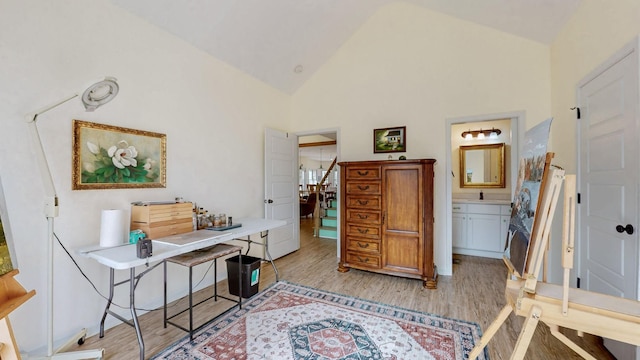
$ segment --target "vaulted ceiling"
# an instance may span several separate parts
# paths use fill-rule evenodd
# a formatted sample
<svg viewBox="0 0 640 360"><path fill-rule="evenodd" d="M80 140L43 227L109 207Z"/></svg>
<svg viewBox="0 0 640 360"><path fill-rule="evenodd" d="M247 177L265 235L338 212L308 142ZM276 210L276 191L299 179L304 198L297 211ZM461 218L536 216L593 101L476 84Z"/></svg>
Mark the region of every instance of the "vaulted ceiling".
<svg viewBox="0 0 640 360"><path fill-rule="evenodd" d="M114 4L179 37L219 59L284 92L290 94L294 92L339 49L364 22L382 6L399 0L148 0L109 0ZM403 0L426 8L549 45L577 7L579 0Z"/></svg>

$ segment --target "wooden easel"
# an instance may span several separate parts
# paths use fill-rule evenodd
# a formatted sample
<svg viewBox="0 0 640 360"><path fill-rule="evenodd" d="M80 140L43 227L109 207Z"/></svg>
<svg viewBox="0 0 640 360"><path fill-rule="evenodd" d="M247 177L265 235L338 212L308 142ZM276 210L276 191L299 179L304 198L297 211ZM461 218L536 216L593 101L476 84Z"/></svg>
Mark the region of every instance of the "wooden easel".
<svg viewBox="0 0 640 360"><path fill-rule="evenodd" d="M35 289L27 292L14 277L20 272L16 268L0 277L0 360L20 360L21 358L19 351L8 316L12 311L16 309L29 299L35 295Z"/></svg>
<svg viewBox="0 0 640 360"><path fill-rule="evenodd" d="M553 335L585 359L597 360L560 332L558 327L563 327L576 330L580 335L587 333L635 345L640 345L640 302L569 287L569 274L573 264L575 229L575 206L576 180L575 175L564 175L564 169L550 169L546 183L543 188L541 203L541 220L535 223L537 237L532 244L531 257L526 274L518 278L513 270L511 274L515 279L507 279L505 294L507 302L470 354L469 359L476 359L507 318L511 312L524 317L525 321L511 356L512 360L523 359L539 320L548 325ZM562 265L564 269L563 286L537 281L546 251L552 219L563 180L565 182L562 251Z"/></svg>

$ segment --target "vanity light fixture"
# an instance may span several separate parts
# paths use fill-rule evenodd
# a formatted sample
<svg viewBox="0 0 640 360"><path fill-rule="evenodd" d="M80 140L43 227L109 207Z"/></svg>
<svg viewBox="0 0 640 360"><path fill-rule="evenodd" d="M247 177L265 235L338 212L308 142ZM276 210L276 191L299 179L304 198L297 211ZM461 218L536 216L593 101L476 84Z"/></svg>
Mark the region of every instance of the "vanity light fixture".
<svg viewBox="0 0 640 360"><path fill-rule="evenodd" d="M470 130L462 132L461 136L466 140L470 140L474 138L481 139L483 139L487 137L491 139L495 139L501 134L501 130L499 129L491 128L493 129L482 130L484 129L476 130Z"/></svg>

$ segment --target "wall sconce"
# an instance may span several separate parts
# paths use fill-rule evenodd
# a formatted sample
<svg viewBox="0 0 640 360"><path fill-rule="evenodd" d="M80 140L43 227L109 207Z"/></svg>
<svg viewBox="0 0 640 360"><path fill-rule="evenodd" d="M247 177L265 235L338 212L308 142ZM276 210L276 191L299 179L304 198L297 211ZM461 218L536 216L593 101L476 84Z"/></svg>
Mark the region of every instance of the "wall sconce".
<svg viewBox="0 0 640 360"><path fill-rule="evenodd" d="M491 139L495 139L501 134L501 130L499 129L491 128L493 129L481 130L483 129L477 130L470 130L462 132L461 136L466 140L470 140L474 138L481 139L485 139L483 138L487 137Z"/></svg>

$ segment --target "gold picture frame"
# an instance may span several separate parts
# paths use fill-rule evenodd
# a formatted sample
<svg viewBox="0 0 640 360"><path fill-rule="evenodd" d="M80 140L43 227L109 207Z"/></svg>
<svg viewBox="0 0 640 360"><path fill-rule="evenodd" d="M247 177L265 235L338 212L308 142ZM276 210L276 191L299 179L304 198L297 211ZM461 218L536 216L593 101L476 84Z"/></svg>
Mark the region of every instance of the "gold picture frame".
<svg viewBox="0 0 640 360"><path fill-rule="evenodd" d="M166 188L166 135L158 133L88 122L80 120L73 120L73 139L72 190L106 189L149 188Z"/></svg>

